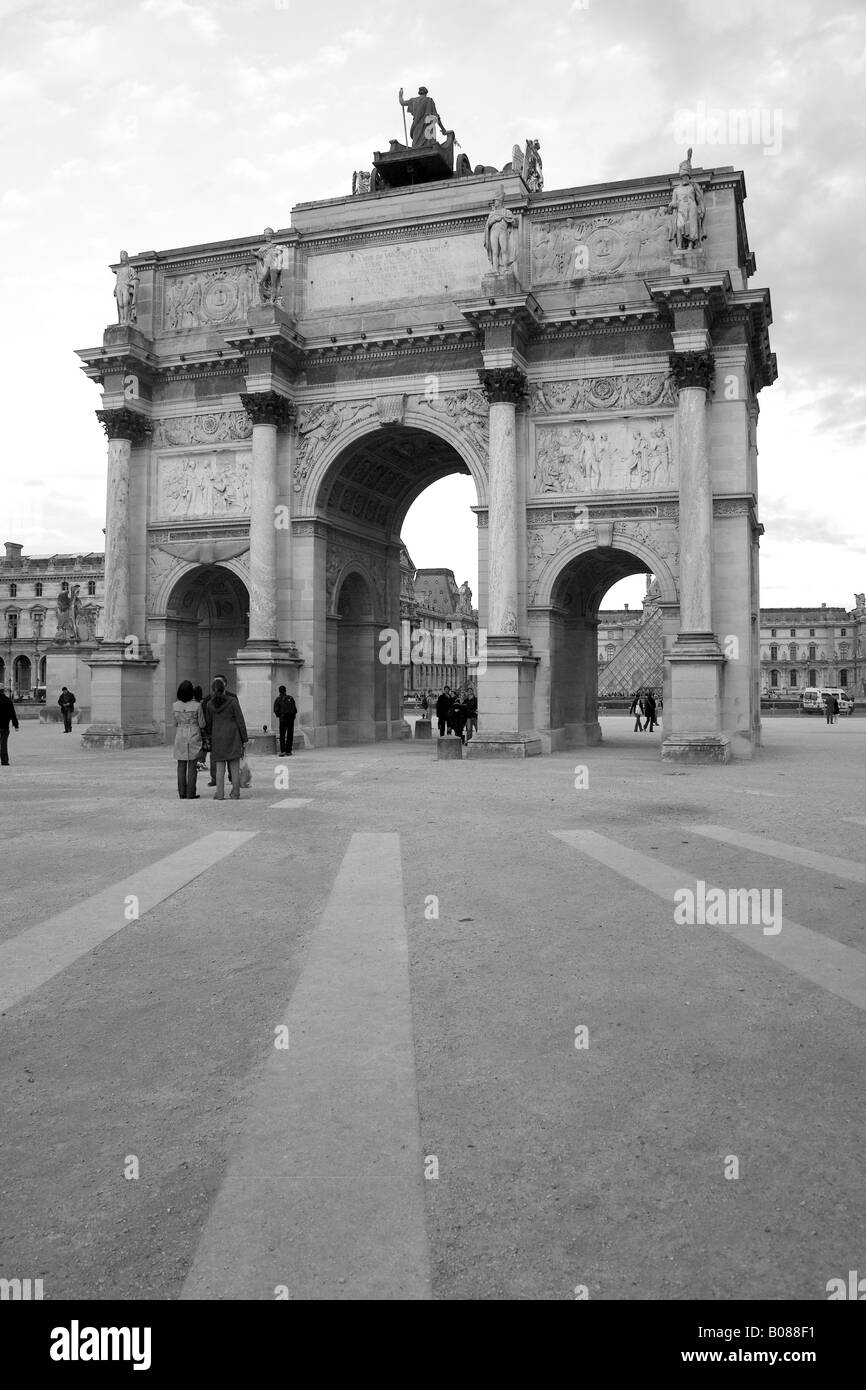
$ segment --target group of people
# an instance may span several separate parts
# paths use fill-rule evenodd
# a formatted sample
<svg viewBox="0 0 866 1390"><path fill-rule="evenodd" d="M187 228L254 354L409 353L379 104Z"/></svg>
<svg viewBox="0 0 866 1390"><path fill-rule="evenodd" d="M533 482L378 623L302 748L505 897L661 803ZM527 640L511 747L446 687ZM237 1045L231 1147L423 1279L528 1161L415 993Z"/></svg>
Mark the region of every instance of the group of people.
<svg viewBox="0 0 866 1390"><path fill-rule="evenodd" d="M173 751L177 766L178 795L182 799L200 799L196 789L198 772L208 766L205 759L210 758L210 786L215 787L214 799L225 799L225 777L227 771L231 786L230 799L240 800L241 782L240 766L245 747L249 740L245 722L237 696L228 690L225 676L216 676L212 682L210 693L204 697L201 686L194 686L188 679L180 683L172 709L176 731Z"/></svg>
<svg viewBox="0 0 866 1390"><path fill-rule="evenodd" d="M438 698L433 690L422 693L420 701L423 717L432 719L432 712L434 708L438 724L438 732L440 737L450 733L458 736L465 745L477 731L478 723L478 705L476 692L470 684L453 691L446 685Z"/></svg>
<svg viewBox="0 0 866 1390"><path fill-rule="evenodd" d="M827 725L834 724L840 711L839 703L835 695L829 694L823 696Z"/></svg>
<svg viewBox="0 0 866 1390"><path fill-rule="evenodd" d="M657 703L651 690L640 689L636 692L633 698L629 713L635 717L635 724L633 732L640 732L653 731L658 723L657 716ZM643 718L644 724L640 723Z"/></svg>

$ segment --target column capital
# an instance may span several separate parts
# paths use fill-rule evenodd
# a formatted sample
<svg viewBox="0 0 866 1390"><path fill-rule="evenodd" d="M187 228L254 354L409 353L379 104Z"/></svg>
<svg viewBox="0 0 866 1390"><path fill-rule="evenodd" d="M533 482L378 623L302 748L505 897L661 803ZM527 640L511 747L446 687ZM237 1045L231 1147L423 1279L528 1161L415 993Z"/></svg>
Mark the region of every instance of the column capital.
<svg viewBox="0 0 866 1390"><path fill-rule="evenodd" d="M141 413L124 407L111 410L99 410L95 412L109 440L122 439L130 441L133 446L140 446L146 442L152 431L152 422Z"/></svg>
<svg viewBox="0 0 866 1390"><path fill-rule="evenodd" d="M669 370L677 389L693 387L709 390L713 384L715 359L713 352L674 352L669 355Z"/></svg>
<svg viewBox="0 0 866 1390"><path fill-rule="evenodd" d="M295 404L287 397L275 391L260 391L262 392L241 393L240 399L244 409L252 421L253 425L266 424L275 426L278 430L289 426L295 415Z"/></svg>
<svg viewBox="0 0 866 1390"><path fill-rule="evenodd" d="M517 406L525 400L527 388L527 378L523 372L513 367L485 370L478 373L481 388L490 404L505 402Z"/></svg>

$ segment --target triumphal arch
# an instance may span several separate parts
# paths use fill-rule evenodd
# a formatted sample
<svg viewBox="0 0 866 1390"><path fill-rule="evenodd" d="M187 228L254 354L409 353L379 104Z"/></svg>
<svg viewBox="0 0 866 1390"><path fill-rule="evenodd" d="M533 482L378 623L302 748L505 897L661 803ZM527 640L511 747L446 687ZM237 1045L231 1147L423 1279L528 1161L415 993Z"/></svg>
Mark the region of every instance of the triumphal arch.
<svg viewBox="0 0 866 1390"><path fill-rule="evenodd" d="M598 742L597 631L599 603L613 582L635 573L653 574L664 633L664 757L722 761L750 754L760 740L757 454L758 391L775 378L769 293L748 284L755 268L744 221L745 177L731 168L693 168L590 187L545 190L537 141L502 166L472 166L415 113L412 143L395 142L354 178L352 195L294 206L289 226L261 235L122 257L115 270L118 323L81 359L104 393L99 414L108 439L105 637L92 659L92 721L84 746L129 747L171 738L171 704L181 678L206 685L220 671L239 694L250 731L268 748L273 698L280 683L296 696L301 734L308 746L403 736L400 666L382 660L382 632L400 627L400 531L408 507L431 482L456 471L471 475L476 491L483 656L478 675L480 730L469 755L526 755Z"/></svg>

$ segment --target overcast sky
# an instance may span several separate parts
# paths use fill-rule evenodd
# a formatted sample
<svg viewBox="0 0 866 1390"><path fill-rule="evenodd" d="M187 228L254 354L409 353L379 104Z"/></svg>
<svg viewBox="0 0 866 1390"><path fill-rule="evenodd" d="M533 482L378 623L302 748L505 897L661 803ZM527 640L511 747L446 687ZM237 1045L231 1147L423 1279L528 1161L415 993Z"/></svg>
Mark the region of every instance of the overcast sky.
<svg viewBox="0 0 866 1390"><path fill-rule="evenodd" d="M683 159L684 122L697 166L732 165L745 171L750 244L758 259L753 285L771 289L779 380L760 395L759 449L763 603L852 605L854 590L866 587L864 527L864 185L863 176L866 6L825 0L694 0L535 0L531 6L481 0L415 5L384 0L321 0L315 5L269 0L82 0L70 3L0 0L3 185L1 196L4 434L3 540L20 540L31 554L103 548L105 443L94 416L99 392L80 372L72 350L98 344L115 314L110 270L122 247L135 252L262 232L265 225L287 226L294 203L348 192L353 168L370 168L372 151L403 131L396 91L427 85L472 163L504 164L514 143L540 138L547 189L668 173ZM474 517L460 527L468 481L458 477L417 504L405 536L417 565L449 565L475 585ZM728 112L754 111L754 138L733 145Z"/></svg>

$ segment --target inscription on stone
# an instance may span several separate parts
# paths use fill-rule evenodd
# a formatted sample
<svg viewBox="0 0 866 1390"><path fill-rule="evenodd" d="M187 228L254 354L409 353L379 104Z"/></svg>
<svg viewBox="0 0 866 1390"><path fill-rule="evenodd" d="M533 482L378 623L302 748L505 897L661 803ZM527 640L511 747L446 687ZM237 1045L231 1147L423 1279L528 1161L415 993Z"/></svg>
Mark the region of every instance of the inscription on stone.
<svg viewBox="0 0 866 1390"><path fill-rule="evenodd" d="M362 247L355 250L309 254L306 269L306 313L314 314L322 310L365 304L375 304L408 298L445 296L478 288L489 267L480 232L450 237L423 239L413 242Z"/></svg>

